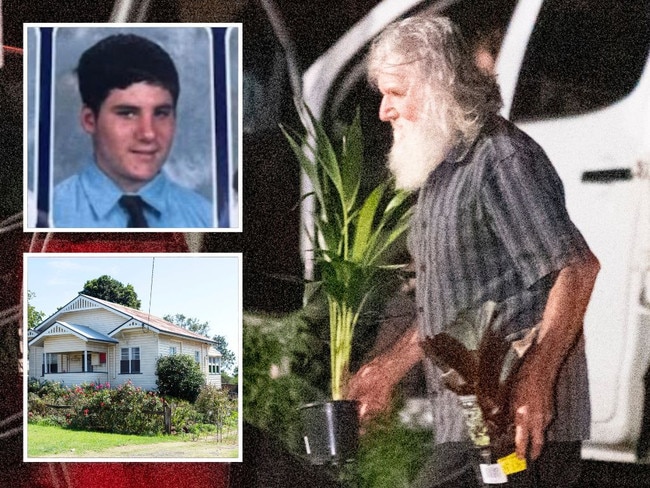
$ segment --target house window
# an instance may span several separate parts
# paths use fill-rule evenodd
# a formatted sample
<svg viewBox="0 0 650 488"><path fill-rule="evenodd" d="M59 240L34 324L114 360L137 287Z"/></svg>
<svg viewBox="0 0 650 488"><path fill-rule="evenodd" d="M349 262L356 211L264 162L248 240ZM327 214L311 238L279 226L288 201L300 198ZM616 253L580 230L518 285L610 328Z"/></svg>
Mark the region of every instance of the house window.
<svg viewBox="0 0 650 488"><path fill-rule="evenodd" d="M195 351L195 361L196 363L200 363L200 353L199 351Z"/></svg>
<svg viewBox="0 0 650 488"><path fill-rule="evenodd" d="M127 374L140 373L140 347L133 347L131 348L121 348L121 352L120 371L121 374Z"/></svg>
<svg viewBox="0 0 650 488"><path fill-rule="evenodd" d="M177 354L177 350L176 346L170 346L169 351L169 355L172 356Z"/></svg>
<svg viewBox="0 0 650 488"><path fill-rule="evenodd" d="M219 374L220 372L220 366L218 357L210 357L209 360L209 373L212 374Z"/></svg>
<svg viewBox="0 0 650 488"><path fill-rule="evenodd" d="M45 356L46 357L45 364L45 373L58 373L58 354L46 353Z"/></svg>
<svg viewBox="0 0 650 488"><path fill-rule="evenodd" d="M138 347L133 347L135 348L131 348L131 373L140 373L140 348Z"/></svg>

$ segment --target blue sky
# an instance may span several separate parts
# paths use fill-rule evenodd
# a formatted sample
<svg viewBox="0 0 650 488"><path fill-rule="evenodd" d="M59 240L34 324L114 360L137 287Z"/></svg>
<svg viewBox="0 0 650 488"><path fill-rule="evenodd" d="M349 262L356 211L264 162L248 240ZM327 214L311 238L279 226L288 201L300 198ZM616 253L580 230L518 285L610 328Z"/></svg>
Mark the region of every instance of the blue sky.
<svg viewBox="0 0 650 488"><path fill-rule="evenodd" d="M95 254L42 254L26 255L25 266L27 289L37 294L30 303L48 316L77 296L87 281L106 274L123 283L132 284L141 302L141 309L159 317L181 314L210 324L209 337L219 334L226 337L229 347L240 361L241 333L241 288L240 257L234 254L184 254L121 255ZM152 282L152 262L153 266L153 287Z"/></svg>

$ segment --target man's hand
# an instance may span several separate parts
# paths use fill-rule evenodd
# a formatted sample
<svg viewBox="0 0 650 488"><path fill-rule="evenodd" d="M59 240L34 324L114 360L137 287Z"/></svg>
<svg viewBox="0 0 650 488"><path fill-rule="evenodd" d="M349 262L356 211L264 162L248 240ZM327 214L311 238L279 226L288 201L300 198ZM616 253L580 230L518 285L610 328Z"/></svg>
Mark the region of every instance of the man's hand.
<svg viewBox="0 0 650 488"><path fill-rule="evenodd" d="M539 457L544 446L546 431L554 415L554 390L553 383L546 378L540 381L533 369L524 364L519 372L517 383L514 387L514 401L513 405L515 416L515 443L517 456L523 459L528 457L533 460Z"/></svg>
<svg viewBox="0 0 650 488"><path fill-rule="evenodd" d="M388 409L391 401L392 391L395 385L388 377L378 361L373 361L361 367L357 373L351 378L348 387L347 398L351 400L356 400L360 402L359 414L361 423L364 423L374 418Z"/></svg>
<svg viewBox="0 0 650 488"><path fill-rule="evenodd" d="M360 401L359 413L361 422L367 422L381 413L386 411L390 405L393 389L412 367L423 358L423 352L419 344L419 334L416 326L412 325L390 349L362 367L353 375L348 383L346 394L347 399Z"/></svg>

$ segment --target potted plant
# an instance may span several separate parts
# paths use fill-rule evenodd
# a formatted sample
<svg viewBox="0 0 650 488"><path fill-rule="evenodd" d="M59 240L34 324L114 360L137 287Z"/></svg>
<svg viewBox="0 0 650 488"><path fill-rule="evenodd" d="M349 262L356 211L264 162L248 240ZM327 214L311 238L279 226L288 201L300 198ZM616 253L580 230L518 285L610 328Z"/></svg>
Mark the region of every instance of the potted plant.
<svg viewBox="0 0 650 488"><path fill-rule="evenodd" d="M355 327L368 300L385 280L384 274L393 272L404 265L387 264L386 257L407 228L411 212L410 200L407 191L393 191L391 181L383 181L364 198L359 197L363 164L363 145L359 109L352 123L343 132L339 147L335 147L321 125L306 108L306 135L291 134L283 128L284 133L312 187L311 191L302 198L314 197L314 232L311 238L318 282L327 298L328 308L331 375L331 395L333 402L314 404L303 407L305 417L318 416L327 419L327 425L316 426L316 430L331 436L338 432L345 432L352 450L356 440L358 426L356 402L345 401L346 384L350 374L349 368ZM349 455L347 448L338 446L333 439L312 439L305 435L306 450L316 462L339 462ZM341 426L335 419L338 414L350 416L351 425ZM327 448L325 454L316 451L314 442Z"/></svg>

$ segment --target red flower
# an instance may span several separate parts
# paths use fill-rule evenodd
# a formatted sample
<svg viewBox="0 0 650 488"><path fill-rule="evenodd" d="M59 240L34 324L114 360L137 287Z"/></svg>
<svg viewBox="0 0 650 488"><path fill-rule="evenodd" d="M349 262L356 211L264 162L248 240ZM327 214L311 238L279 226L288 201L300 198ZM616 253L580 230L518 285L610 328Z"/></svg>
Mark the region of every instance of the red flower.
<svg viewBox="0 0 650 488"><path fill-rule="evenodd" d="M84 409L84 415L87 416L88 416L89 410L90 409Z"/></svg>

